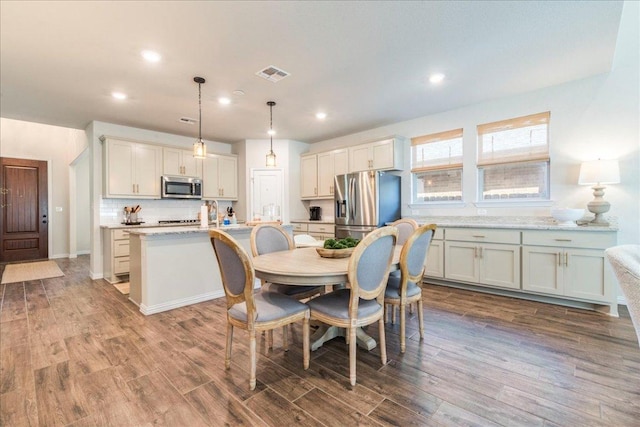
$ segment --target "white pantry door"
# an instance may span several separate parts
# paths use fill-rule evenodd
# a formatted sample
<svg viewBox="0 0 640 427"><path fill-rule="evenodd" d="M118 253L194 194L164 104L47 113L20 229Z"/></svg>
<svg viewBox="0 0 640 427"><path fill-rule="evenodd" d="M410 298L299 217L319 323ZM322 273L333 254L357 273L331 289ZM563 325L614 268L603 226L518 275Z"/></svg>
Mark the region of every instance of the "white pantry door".
<svg viewBox="0 0 640 427"><path fill-rule="evenodd" d="M252 169L251 184L251 201L250 212L248 212L248 218L253 219L259 218L263 211L263 207L267 205L273 204L280 207L280 219L282 219L284 206L283 201L283 173L281 169Z"/></svg>

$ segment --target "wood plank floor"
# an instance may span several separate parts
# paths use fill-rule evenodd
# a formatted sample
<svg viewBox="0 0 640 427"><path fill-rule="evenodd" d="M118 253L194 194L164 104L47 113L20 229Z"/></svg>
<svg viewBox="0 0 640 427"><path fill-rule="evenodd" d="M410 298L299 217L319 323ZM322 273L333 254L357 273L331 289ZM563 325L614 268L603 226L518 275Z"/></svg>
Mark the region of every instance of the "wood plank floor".
<svg viewBox="0 0 640 427"><path fill-rule="evenodd" d="M640 426L640 349L626 309L621 307L621 318L612 318L598 313L442 287L426 285L424 294L426 340L419 340L415 313L408 321L406 354L399 354L398 325L386 325L389 364L381 367L378 348L370 352L357 351L357 386L349 387L347 346L340 337L313 353L309 371L302 370L301 325L295 325L289 353L281 351L281 334L275 333L275 350L266 352L264 338L260 338L256 391L248 390L248 337L244 331L235 332L232 370L224 371L225 316L222 299L145 317L108 282L89 280L87 255L74 260L57 260L65 277L2 285L0 320L0 425L131 426L159 424L169 426L239 425L278 426L301 425L320 426L379 425ZM372 326L367 331L375 337L378 329Z"/></svg>

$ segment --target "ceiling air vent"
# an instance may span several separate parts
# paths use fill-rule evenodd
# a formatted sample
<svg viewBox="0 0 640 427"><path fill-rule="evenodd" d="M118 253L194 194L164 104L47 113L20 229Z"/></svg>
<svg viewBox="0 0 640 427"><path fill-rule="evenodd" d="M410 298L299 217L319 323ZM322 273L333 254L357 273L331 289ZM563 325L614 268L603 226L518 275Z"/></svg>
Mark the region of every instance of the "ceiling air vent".
<svg viewBox="0 0 640 427"><path fill-rule="evenodd" d="M277 82L290 75L291 74L274 66L270 66L266 68L257 72L256 75L272 82Z"/></svg>

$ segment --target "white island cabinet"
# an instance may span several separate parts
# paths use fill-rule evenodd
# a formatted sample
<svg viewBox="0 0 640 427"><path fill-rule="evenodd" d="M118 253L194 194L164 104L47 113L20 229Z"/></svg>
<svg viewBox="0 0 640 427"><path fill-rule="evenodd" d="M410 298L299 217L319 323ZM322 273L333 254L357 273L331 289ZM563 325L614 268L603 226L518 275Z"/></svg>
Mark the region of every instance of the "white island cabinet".
<svg viewBox="0 0 640 427"><path fill-rule="evenodd" d="M218 265L209 236L209 229L195 226L176 227L138 228L130 230L130 300L135 303L143 314L149 315L225 296ZM232 236L250 254L250 235L252 227L244 226L220 227Z"/></svg>

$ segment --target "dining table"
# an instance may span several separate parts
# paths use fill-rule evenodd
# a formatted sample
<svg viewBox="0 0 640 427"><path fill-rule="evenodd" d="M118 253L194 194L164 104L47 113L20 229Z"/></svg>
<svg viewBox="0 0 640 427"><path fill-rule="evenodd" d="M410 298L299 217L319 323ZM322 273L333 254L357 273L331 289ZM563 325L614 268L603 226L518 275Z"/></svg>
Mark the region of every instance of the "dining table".
<svg viewBox="0 0 640 427"><path fill-rule="evenodd" d="M340 258L326 258L319 255L314 246L305 248L298 248L286 251L273 252L253 257L253 265L256 276L266 282L297 286L322 285L326 286L331 285L341 287L348 286L348 268L350 257ZM311 338L311 349L314 351L321 347L325 342L339 336L345 336L344 328L326 325L317 329ZM369 350L375 349L377 342L359 327L356 332L357 342L360 347ZM402 245L396 245L390 271L396 271L398 267Z"/></svg>

